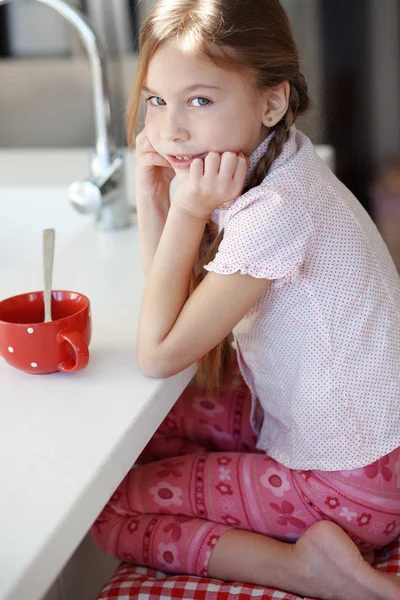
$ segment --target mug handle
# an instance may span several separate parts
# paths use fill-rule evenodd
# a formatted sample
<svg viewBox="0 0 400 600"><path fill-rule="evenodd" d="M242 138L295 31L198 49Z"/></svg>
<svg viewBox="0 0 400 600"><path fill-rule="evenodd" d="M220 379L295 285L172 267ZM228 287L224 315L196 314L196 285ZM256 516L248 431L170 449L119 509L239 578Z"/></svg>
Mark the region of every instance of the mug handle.
<svg viewBox="0 0 400 600"><path fill-rule="evenodd" d="M71 372L83 369L87 366L89 359L89 351L87 343L80 333L72 329L58 332L57 337L58 344L59 343L66 341L72 346L75 354L75 363L71 359L59 363L58 368L60 371L67 372Z"/></svg>

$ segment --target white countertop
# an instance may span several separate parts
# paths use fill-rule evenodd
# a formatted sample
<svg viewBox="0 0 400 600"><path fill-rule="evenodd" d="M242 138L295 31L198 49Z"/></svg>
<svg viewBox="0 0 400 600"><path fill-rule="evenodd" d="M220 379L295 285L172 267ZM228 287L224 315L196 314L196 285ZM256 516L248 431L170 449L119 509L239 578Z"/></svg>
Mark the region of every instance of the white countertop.
<svg viewBox="0 0 400 600"><path fill-rule="evenodd" d="M60 571L146 443L194 374L194 367L165 380L147 378L139 372L135 357L136 328L144 278L140 262L136 227L117 232L107 233L97 230L89 218L71 212L71 223L62 230L63 223L58 222L59 235L56 242L54 289L71 289L88 295L92 302L93 335L90 347L91 357L87 369L73 374L29 375L14 369L0 359L0 540L0 600L38 600ZM0 298L42 288L41 251L41 228L51 226L51 209L56 223L67 209L64 203L65 186L73 180L86 175L87 153L70 151L43 152L1 151L0 156L0 254ZM34 216L41 211L40 220Z"/></svg>

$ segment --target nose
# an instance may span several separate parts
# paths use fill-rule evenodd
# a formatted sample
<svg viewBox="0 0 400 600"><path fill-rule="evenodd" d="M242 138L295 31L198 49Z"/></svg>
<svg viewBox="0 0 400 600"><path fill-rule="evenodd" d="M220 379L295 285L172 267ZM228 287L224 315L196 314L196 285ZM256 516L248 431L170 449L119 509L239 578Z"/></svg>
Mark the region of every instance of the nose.
<svg viewBox="0 0 400 600"><path fill-rule="evenodd" d="M165 115L165 119L161 125L160 130L160 136L163 140L168 142L181 141L185 141L189 139L190 135L188 130L185 126L182 120L176 112L170 113Z"/></svg>

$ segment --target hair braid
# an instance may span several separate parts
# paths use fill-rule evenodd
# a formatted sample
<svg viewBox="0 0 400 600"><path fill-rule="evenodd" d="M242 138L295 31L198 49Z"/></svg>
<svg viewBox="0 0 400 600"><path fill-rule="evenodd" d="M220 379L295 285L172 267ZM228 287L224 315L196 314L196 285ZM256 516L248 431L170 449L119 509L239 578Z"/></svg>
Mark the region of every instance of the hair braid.
<svg viewBox="0 0 400 600"><path fill-rule="evenodd" d="M218 388L220 380L223 384L229 371L231 361L232 349L227 337L216 346L208 352L206 356L198 362L198 369L197 378L200 383L206 384L209 390L214 387ZM214 259L218 248L223 238L223 229L219 232L216 224L210 218L206 224L205 230L202 237L197 257L192 270L189 289L191 295L207 274L204 265Z"/></svg>
<svg viewBox="0 0 400 600"><path fill-rule="evenodd" d="M290 91L288 109L283 119L276 124L271 130L275 133L274 137L270 140L266 154L259 159L254 172L242 194L257 186L261 183L268 173L274 161L278 158L282 151L284 144L288 139L290 134L290 130L296 119L300 108L305 102L308 108L307 86L303 75L299 72L290 85ZM305 89L304 98L300 98Z"/></svg>

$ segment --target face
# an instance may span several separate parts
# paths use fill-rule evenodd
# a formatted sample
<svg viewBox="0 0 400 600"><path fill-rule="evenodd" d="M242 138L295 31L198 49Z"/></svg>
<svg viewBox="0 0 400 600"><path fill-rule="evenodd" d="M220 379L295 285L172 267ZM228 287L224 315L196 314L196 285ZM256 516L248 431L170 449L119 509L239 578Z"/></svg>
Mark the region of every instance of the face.
<svg viewBox="0 0 400 600"><path fill-rule="evenodd" d="M190 157L199 156L203 157L210 151L219 152L232 151L237 153L241 151L248 157L266 137L268 130L263 124L264 99L254 86L239 73L218 67L206 58L198 58L186 55L171 43L167 42L159 48L150 62L143 95L146 101L145 129L150 142L158 153L167 159L175 170L177 177L181 180L189 175Z"/></svg>

